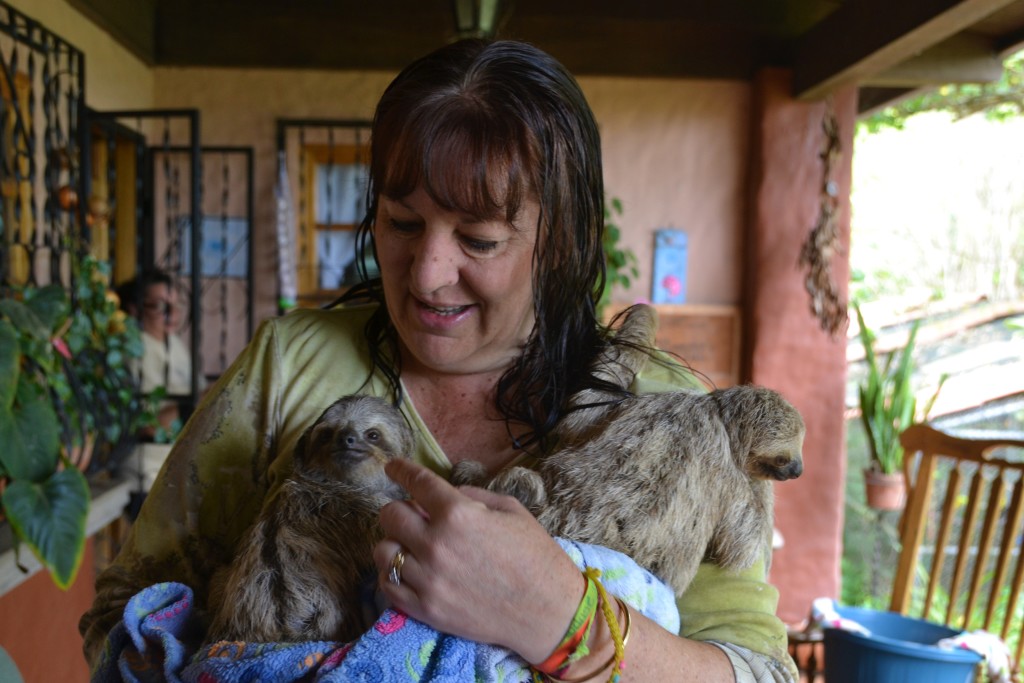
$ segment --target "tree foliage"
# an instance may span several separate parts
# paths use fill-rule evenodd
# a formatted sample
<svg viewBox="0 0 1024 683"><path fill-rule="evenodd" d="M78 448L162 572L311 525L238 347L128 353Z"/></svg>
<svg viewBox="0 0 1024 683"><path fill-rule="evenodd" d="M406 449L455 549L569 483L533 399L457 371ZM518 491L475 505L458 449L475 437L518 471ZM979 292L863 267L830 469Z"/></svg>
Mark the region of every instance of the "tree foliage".
<svg viewBox="0 0 1024 683"><path fill-rule="evenodd" d="M915 114L928 111L948 111L956 121L980 113L993 120L1001 120L1024 115L1024 50L1010 56L1004 61L1002 77L997 82L978 84L949 84L901 101L866 118L863 123L870 133L886 127L901 129L906 119Z"/></svg>

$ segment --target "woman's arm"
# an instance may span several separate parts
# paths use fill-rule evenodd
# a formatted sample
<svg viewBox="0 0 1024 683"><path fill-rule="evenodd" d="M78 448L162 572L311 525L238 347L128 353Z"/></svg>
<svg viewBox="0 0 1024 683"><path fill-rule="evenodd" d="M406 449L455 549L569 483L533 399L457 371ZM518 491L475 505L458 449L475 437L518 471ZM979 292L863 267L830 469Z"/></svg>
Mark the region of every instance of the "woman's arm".
<svg viewBox="0 0 1024 683"><path fill-rule="evenodd" d="M387 538L375 548L374 559L381 572L383 590L395 606L443 632L508 647L533 664L545 660L562 638L582 596L583 585L578 568L524 508L512 499L475 488L456 489L424 468L405 462L394 462L388 465L388 473L409 492L415 502L392 503L382 510L381 521ZM712 644L679 637L632 611L632 629L626 652L622 681L735 681L734 668L723 650ZM603 666L613 652L608 628L600 616L591 634L591 654L575 663L564 677L574 678L594 672L587 680L606 681L610 670ZM399 587L386 581L392 560L399 547L406 553Z"/></svg>
<svg viewBox="0 0 1024 683"><path fill-rule="evenodd" d="M625 683L632 681L646 681L683 682L697 681L734 683L735 679L732 665L722 650L711 644L679 637L631 609L631 632L625 653L621 680ZM583 675L594 674L584 681L608 681L610 668L603 666L613 651L613 645L607 625L602 618L591 637L591 654L566 671L565 677L574 679ZM621 624L625 620L621 615L617 618Z"/></svg>

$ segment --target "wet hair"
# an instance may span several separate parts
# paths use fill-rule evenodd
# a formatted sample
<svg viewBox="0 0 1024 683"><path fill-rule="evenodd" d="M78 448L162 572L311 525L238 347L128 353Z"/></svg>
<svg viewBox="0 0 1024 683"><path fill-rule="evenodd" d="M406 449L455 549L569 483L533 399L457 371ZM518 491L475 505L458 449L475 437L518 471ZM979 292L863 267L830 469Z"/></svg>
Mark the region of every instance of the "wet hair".
<svg viewBox="0 0 1024 683"><path fill-rule="evenodd" d="M503 375L497 386L497 407L506 419L526 423L531 431L524 443L538 444L543 453L549 433L565 407L567 398L584 387L606 386L587 372L591 361L606 343L606 332L597 319L596 304L606 278L602 239L604 219L600 138L594 116L573 76L554 58L530 44L511 41L460 40L413 62L392 81L379 101L373 121L366 216L358 230L357 242L362 254L373 248L372 232L380 195L400 199L421 187L438 206L486 220L501 219L512 225L525 200L539 203L540 215L532 266L535 326L517 361ZM398 338L383 304L371 319L366 330L375 367L382 371L400 397ZM384 303L379 279L368 279L363 259L358 259L364 281L344 299L369 298Z"/></svg>

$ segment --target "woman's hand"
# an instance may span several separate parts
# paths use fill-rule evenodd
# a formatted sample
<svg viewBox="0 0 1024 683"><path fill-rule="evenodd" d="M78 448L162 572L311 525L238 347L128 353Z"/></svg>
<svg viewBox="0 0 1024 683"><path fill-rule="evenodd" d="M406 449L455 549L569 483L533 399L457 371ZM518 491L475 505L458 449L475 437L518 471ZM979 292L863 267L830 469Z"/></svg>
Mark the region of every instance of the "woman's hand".
<svg viewBox="0 0 1024 683"><path fill-rule="evenodd" d="M473 487L456 488L430 470L406 460L393 460L387 465L386 473L409 493L411 500L390 503L381 510L380 520L386 537L374 549L374 561L380 572L380 585L392 606L438 630L480 642L492 643L512 649L529 662L542 662L562 638L583 593L584 581L574 563L516 499ZM397 551L405 553L398 586L387 580Z"/></svg>
<svg viewBox="0 0 1024 683"><path fill-rule="evenodd" d="M380 586L394 607L440 631L508 648L535 665L547 658L563 636L584 592L584 580L573 562L517 500L474 487L456 488L429 470L406 460L392 460L386 467L387 474L410 494L411 500L390 503L381 510L381 523L386 536L374 549L374 559L380 574ZM712 682L734 680L733 669L723 652L715 646L679 638L635 612L622 682L663 680ZM607 681L608 670L600 666L609 656L611 646L606 627L594 628L589 643L594 654L573 665L568 672L571 676L594 674L589 680ZM397 587L388 580L394 556L401 549L405 557Z"/></svg>

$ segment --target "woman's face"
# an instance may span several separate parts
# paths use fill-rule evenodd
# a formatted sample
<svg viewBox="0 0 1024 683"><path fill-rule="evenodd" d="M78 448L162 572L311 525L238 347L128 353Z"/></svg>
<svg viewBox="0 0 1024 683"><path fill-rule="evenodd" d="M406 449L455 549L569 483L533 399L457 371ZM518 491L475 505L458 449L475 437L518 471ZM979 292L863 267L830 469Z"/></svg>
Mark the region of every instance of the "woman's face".
<svg viewBox="0 0 1024 683"><path fill-rule="evenodd" d="M469 215L442 209L420 188L404 198L380 197L374 232L378 260L388 311L401 340L404 366L426 371L459 374L470 374L504 370L518 356L534 325L531 266L540 207L534 200L525 201L512 226L502 220L481 220Z"/></svg>

